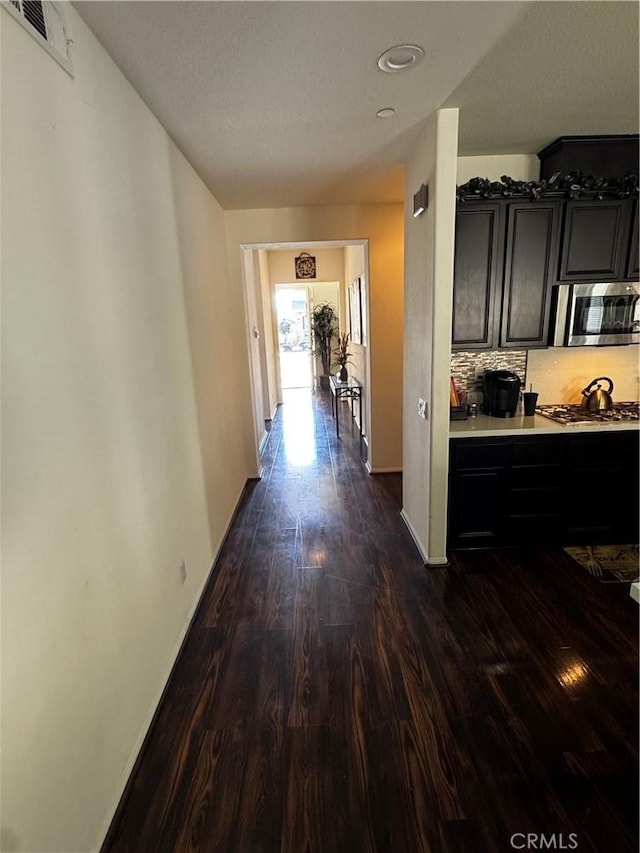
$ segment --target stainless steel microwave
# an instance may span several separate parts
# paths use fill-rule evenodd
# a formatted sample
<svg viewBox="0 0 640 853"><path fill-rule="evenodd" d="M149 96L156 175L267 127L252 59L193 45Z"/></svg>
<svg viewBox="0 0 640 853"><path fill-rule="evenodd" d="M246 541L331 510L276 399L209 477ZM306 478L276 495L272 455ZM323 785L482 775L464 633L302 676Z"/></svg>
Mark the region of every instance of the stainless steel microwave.
<svg viewBox="0 0 640 853"><path fill-rule="evenodd" d="M555 327L553 331L553 346L607 346L640 343L640 284L624 282L598 283L563 284L555 286Z"/></svg>

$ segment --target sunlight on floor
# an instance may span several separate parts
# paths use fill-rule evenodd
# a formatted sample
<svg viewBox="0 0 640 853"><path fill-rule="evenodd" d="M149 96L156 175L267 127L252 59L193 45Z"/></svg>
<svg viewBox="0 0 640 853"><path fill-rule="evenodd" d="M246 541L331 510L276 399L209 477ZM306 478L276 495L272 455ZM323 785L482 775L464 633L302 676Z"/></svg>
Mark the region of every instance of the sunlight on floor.
<svg viewBox="0 0 640 853"><path fill-rule="evenodd" d="M282 351L280 355L281 385L283 389L310 388L312 384L311 357L309 351L287 352Z"/></svg>
<svg viewBox="0 0 640 853"><path fill-rule="evenodd" d="M282 408L283 420L283 439L287 461L293 465L303 467L310 465L316 461L316 453L314 431L314 420L311 393L308 389L288 389L283 391L283 404Z"/></svg>

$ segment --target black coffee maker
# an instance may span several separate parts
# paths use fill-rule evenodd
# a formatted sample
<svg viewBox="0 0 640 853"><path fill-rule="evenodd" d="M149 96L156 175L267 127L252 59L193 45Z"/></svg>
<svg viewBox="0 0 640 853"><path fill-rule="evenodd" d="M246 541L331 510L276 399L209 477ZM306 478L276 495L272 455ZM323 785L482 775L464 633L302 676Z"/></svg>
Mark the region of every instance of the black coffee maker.
<svg viewBox="0 0 640 853"><path fill-rule="evenodd" d="M484 398L483 409L485 414L497 417L509 418L515 415L518 404L521 385L521 379L514 373L504 370L492 371L488 370L484 372L483 382Z"/></svg>

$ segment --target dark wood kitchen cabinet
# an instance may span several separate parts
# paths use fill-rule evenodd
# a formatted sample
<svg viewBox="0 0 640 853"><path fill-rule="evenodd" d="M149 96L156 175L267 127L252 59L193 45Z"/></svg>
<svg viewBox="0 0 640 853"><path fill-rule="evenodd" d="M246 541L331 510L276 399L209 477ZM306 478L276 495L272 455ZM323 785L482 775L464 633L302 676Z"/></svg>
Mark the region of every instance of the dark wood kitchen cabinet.
<svg viewBox="0 0 640 853"><path fill-rule="evenodd" d="M481 204L476 203L459 206L456 215L454 274L452 340L453 349L460 350L488 349L494 346L500 306L497 297L502 281L504 246L504 204L500 202Z"/></svg>
<svg viewBox="0 0 640 853"><path fill-rule="evenodd" d="M639 243L638 245L640 223L639 220L639 203L637 199L633 203L633 210L631 232L631 239L627 263L626 278L634 281L638 281L640 276L639 253Z"/></svg>
<svg viewBox="0 0 640 853"><path fill-rule="evenodd" d="M586 535L591 539L621 544L638 543L639 490L638 485L639 455L638 450L638 434L634 432L619 432L615 433L571 436L568 442L566 468L566 512L565 527L567 539L576 544L587 543Z"/></svg>
<svg viewBox="0 0 640 853"><path fill-rule="evenodd" d="M525 349L547 347L551 292L555 278L559 244L561 213L561 202L523 203L508 204L508 214L499 347Z"/></svg>
<svg viewBox="0 0 640 853"><path fill-rule="evenodd" d="M563 525L562 520L564 492L563 464L565 448L562 436L541 435L517 437L512 440L512 461L507 482L508 486L504 530L504 545L534 544L542 538L549 544L555 544L560 541Z"/></svg>
<svg viewBox="0 0 640 853"><path fill-rule="evenodd" d="M456 216L453 304L452 350L546 347L547 343L551 289L556 274L562 202L511 202L499 201L491 203L470 202L459 205Z"/></svg>
<svg viewBox="0 0 640 853"><path fill-rule="evenodd" d="M561 257L560 262L559 279L566 281L612 281L624 279L628 275L629 249L632 238L631 230L634 199L610 199L606 200L584 200L568 201L565 206Z"/></svg>
<svg viewBox="0 0 640 853"><path fill-rule="evenodd" d="M503 534L504 501L506 497L505 478L510 465L511 449L509 443L499 439L492 439L451 442L449 521L450 537L452 534L458 547L491 547L501 543Z"/></svg>
<svg viewBox="0 0 640 853"><path fill-rule="evenodd" d="M448 542L450 548L588 544L631 544L638 541L639 495L638 481L639 455L638 432L624 431L530 435L489 438L450 439L449 506Z"/></svg>

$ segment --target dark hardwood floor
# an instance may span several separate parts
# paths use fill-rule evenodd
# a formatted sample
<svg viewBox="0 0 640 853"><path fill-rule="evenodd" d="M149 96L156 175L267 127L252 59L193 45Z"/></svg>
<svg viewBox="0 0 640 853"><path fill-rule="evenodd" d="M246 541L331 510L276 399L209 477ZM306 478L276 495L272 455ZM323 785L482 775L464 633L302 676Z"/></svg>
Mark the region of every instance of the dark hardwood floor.
<svg viewBox="0 0 640 853"><path fill-rule="evenodd" d="M560 550L478 551L452 554L450 568L425 569L400 518L400 475L368 476L344 408L340 440L336 439L328 397L293 393L275 418L265 453L263 480L250 485L211 577L126 795L103 850L139 853L198 851L237 853L475 853L521 849L562 849L619 853L637 850L638 609L624 584L599 584Z"/></svg>

